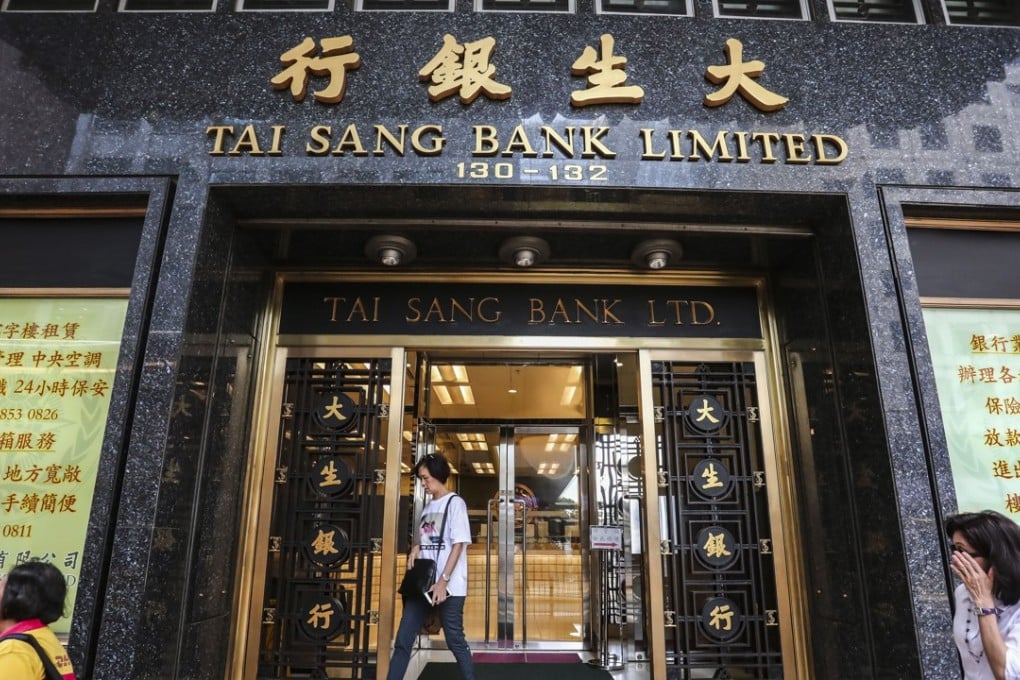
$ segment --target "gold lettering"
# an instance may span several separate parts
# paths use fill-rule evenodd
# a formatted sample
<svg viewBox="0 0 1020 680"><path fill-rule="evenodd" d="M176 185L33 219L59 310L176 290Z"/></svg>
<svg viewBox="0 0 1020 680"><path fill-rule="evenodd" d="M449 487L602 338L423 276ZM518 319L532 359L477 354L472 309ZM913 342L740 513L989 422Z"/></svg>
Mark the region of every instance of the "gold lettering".
<svg viewBox="0 0 1020 680"><path fill-rule="evenodd" d="M440 155L444 147L445 139L442 135L442 127L439 125L424 125L414 130L412 134L412 147L420 156L435 156ZM427 146L422 143L422 138L428 134L431 139L431 144Z"/></svg>
<svg viewBox="0 0 1020 680"><path fill-rule="evenodd" d="M663 151L657 153L653 151L652 137L654 133L654 129L650 128L641 128L639 131L642 138L642 145L643 151L641 157L642 160L661 160L665 158L667 152Z"/></svg>
<svg viewBox="0 0 1020 680"><path fill-rule="evenodd" d="M533 324L544 323L546 316L544 310L544 303L541 299L535 298L530 298L529 302L530 304L530 309L529 324Z"/></svg>
<svg viewBox="0 0 1020 680"><path fill-rule="evenodd" d="M685 157L682 152L682 138L683 130L670 130L670 140L672 152L671 153L670 160L684 160Z"/></svg>
<svg viewBox="0 0 1020 680"><path fill-rule="evenodd" d="M557 316L562 316L564 323L568 324L572 323L568 315L564 304L562 298L557 298L554 310L550 316L549 321L550 325L554 323Z"/></svg>
<svg viewBox="0 0 1020 680"><path fill-rule="evenodd" d="M479 302L477 308L477 315L480 320L486 323L495 323L499 321L501 317L501 311L497 310L493 316L487 316L483 308L487 303L493 303L498 305L499 301L498 298L490 297L486 297Z"/></svg>
<svg viewBox="0 0 1020 680"><path fill-rule="evenodd" d="M616 299L609 303L607 299L602 299L603 311L603 323L610 323L610 318L612 318L612 323L617 324L622 324L623 322L611 312L611 308L622 301L620 299Z"/></svg>
<svg viewBox="0 0 1020 680"><path fill-rule="evenodd" d="M512 131L510 140L507 144L502 153L503 156L512 156L515 152L520 151L526 157L537 157L538 153L533 149L522 125L518 125Z"/></svg>
<svg viewBox="0 0 1020 680"><path fill-rule="evenodd" d="M229 153L230 156L240 155L246 151L254 156L260 156L264 154L259 145L256 131L253 124L248 124L242 131L237 142L234 147Z"/></svg>
<svg viewBox="0 0 1020 680"><path fill-rule="evenodd" d="M271 147L268 153L270 155L282 155L281 145L283 133L286 131L286 127L282 125L272 125L273 133L273 138Z"/></svg>
<svg viewBox="0 0 1020 680"><path fill-rule="evenodd" d="M474 322L474 297L468 299L469 309L464 308L456 298L451 298L450 321L455 322L456 311L460 311L467 321Z"/></svg>
<svg viewBox="0 0 1020 680"><path fill-rule="evenodd" d="M581 154L583 158L593 158L598 155L604 158L615 158L616 154L598 139L609 132L610 128L603 126L596 129L588 126L582 126L583 140L583 150Z"/></svg>
<svg viewBox="0 0 1020 680"><path fill-rule="evenodd" d="M432 320L433 315L437 316L440 323L445 323L446 321L445 317L443 316L442 309L437 298L433 298L425 315L424 320L427 323Z"/></svg>
<svg viewBox="0 0 1020 680"><path fill-rule="evenodd" d="M356 314L359 315L362 322L369 322L364 304L360 296L355 299L355 300L349 313L346 320L349 324L353 320ZM378 302L378 298L376 298L376 302Z"/></svg>
<svg viewBox="0 0 1020 680"><path fill-rule="evenodd" d="M704 137L696 130L690 130L689 133L692 144L692 153L688 160L694 161L703 159L699 152L700 151L708 155L705 160L711 160L719 148L720 151L718 161L732 161L733 157L728 148L725 139L727 131L719 131L712 146L710 148Z"/></svg>
<svg viewBox="0 0 1020 680"><path fill-rule="evenodd" d="M323 301L327 303L332 303L332 307L330 319L331 322L337 322L337 308L338 304L345 302L345 298L339 297L326 297Z"/></svg>
<svg viewBox="0 0 1020 680"><path fill-rule="evenodd" d="M361 141L355 124L351 123L345 130L340 140L334 148L332 152L333 155L344 155L346 149L350 149L355 156L366 156L368 153Z"/></svg>
<svg viewBox="0 0 1020 680"><path fill-rule="evenodd" d="M306 144L306 152L311 155L326 155L329 151L331 131L331 126L325 125L316 125L311 130L309 134L311 141ZM313 146L312 142L316 142L318 146Z"/></svg>
<svg viewBox="0 0 1020 680"><path fill-rule="evenodd" d="M772 145L779 140L779 133L753 133L751 136L753 141L760 142L763 154L762 163L774 163L776 159Z"/></svg>
<svg viewBox="0 0 1020 680"><path fill-rule="evenodd" d="M559 148L567 158L574 158L574 133L576 128L569 126L565 128L566 139L561 138L550 126L542 126L541 130L545 141L545 145L542 157L553 157L552 146Z"/></svg>
<svg viewBox="0 0 1020 680"><path fill-rule="evenodd" d="M690 313L692 325L706 325L712 322L715 317L715 311L713 306L708 302L696 300L692 300L690 303ZM704 320L699 320L698 310L700 307L708 312L708 318Z"/></svg>
<svg viewBox="0 0 1020 680"><path fill-rule="evenodd" d="M665 321L656 320L656 316L655 312L656 302L654 299L647 300L649 311L649 325L654 326L663 326L665 323Z"/></svg>
<svg viewBox="0 0 1020 680"><path fill-rule="evenodd" d="M833 165L841 163L848 156L848 145L843 139L835 135L820 134L816 134L811 136L815 147L816 163L820 165ZM825 147L826 143L830 144L838 150L837 156L833 157L827 156Z"/></svg>
<svg viewBox="0 0 1020 680"><path fill-rule="evenodd" d="M670 305L673 309L675 321L674 320L674 325L683 325L681 309L686 305L689 304L687 300L678 300L672 299L667 301L667 305Z"/></svg>
<svg viewBox="0 0 1020 680"><path fill-rule="evenodd" d="M479 156L495 156L498 151L497 129L493 126L487 125L474 125L472 128L474 132L475 140L475 146L472 151L472 155Z"/></svg>
<svg viewBox="0 0 1020 680"><path fill-rule="evenodd" d="M395 136L383 125L377 124L374 127L376 131L376 145L372 153L377 156L384 155L383 141L400 156L404 156L405 152L405 144L407 128L407 124L402 124L398 126L399 134L399 139Z"/></svg>
<svg viewBox="0 0 1020 680"><path fill-rule="evenodd" d="M805 138L804 134L793 134L789 133L782 136L786 147L787 157L786 164L806 164L810 162L810 157L803 155Z"/></svg>
<svg viewBox="0 0 1020 680"><path fill-rule="evenodd" d="M736 158L737 162L749 162L751 158L748 152L748 133L744 132L735 132L734 134L737 144L738 153Z"/></svg>
<svg viewBox="0 0 1020 680"><path fill-rule="evenodd" d="M421 298L417 297L414 297L407 300L407 308L415 314L412 316L405 316L405 321L412 323L416 323L420 321L422 317L421 312L417 305L421 302Z"/></svg>
<svg viewBox="0 0 1020 680"><path fill-rule="evenodd" d="M575 304L576 320L577 324L581 322L581 315L582 313L594 322L599 323L599 318L596 312L595 314L583 304L583 302L575 298L574 302Z"/></svg>
<svg viewBox="0 0 1020 680"><path fill-rule="evenodd" d="M213 146L213 150L209 151L210 155L218 156L226 154L223 146L226 134L233 135L234 131L233 126L225 125L208 126L206 132L207 136L212 133L215 134Z"/></svg>

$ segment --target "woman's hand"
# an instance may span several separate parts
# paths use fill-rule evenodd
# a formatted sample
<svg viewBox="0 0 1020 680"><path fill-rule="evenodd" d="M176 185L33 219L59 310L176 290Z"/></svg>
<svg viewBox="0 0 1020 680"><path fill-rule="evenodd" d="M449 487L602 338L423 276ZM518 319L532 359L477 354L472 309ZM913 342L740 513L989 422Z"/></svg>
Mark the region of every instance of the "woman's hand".
<svg viewBox="0 0 1020 680"><path fill-rule="evenodd" d="M418 557L420 552L420 547L416 545L412 547L408 554L407 558L406 569L408 571L412 569L415 561Z"/></svg>
<svg viewBox="0 0 1020 680"><path fill-rule="evenodd" d="M431 590L433 602L433 606L441 604L448 596L447 589L447 582L441 576L430 590Z"/></svg>
<svg viewBox="0 0 1020 680"><path fill-rule="evenodd" d="M959 577L970 594L975 606L981 608L991 608L995 606L993 593L994 589L994 569L989 569L987 573L975 558L965 552L958 551L953 553L951 560L951 570Z"/></svg>

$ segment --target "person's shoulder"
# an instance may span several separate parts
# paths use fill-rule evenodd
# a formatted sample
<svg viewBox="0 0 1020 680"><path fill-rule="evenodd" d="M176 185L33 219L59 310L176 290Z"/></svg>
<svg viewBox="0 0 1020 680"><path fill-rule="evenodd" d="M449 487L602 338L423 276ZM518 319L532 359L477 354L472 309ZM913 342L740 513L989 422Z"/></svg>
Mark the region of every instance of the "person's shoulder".
<svg viewBox="0 0 1020 680"><path fill-rule="evenodd" d="M11 637L0 638L0 657L8 658L15 657L38 658L35 651L26 641Z"/></svg>

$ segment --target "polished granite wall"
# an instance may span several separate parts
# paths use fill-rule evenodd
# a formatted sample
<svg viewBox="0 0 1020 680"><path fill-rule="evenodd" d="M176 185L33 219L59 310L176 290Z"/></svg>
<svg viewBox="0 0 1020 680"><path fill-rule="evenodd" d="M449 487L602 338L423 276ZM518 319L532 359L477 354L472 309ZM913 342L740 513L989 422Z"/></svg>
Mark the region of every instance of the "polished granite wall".
<svg viewBox="0 0 1020 680"><path fill-rule="evenodd" d="M829 23L817 0L813 22L710 19L701 0L698 18L598 16L582 1L575 15L432 13L233 14L225 5L216 14L116 14L113 0L102 0L98 14L0 15L0 190L3 196L137 193L150 199L129 310L125 345L93 511L70 651L86 678L222 678L225 666L251 386L250 363L272 250L263 236L234 228L235 217L343 216L351 212L442 216L447 195L465 217L534 216L538 204L511 187L565 188L548 175L554 162L507 158L517 176L506 180L459 178L456 163L470 161L471 124L492 124L507 135L513 126L609 125L617 158L607 161L606 181L587 180L558 208L543 208L542 218L570 218L578 211L601 220L626 219L651 199L671 221L810 225L817 238L803 244L767 243L768 256L746 264L772 272L787 365L803 375L807 412L794 411L794 426L815 433L797 445L815 666L819 677L951 677L957 662L949 638L948 583L937 524L953 503L938 414L930 409L934 393L902 215L905 203L1015 206L1020 176L1015 136L1020 85L1020 30L936 25L898 26ZM670 128L837 134L848 142L849 157L837 166L640 160L639 127L663 137ZM296 101L269 85L282 53L308 36L316 38L352 34L363 64L348 75L346 97L338 106ZM445 32L464 42L494 36L496 79L514 87L509 101L430 102L416 73L438 52ZM440 156L307 156L304 135L315 124L442 125L449 144ZM570 107L569 96L585 82L569 75L571 62L606 31L616 38L615 54L627 56L628 83L645 87L643 104ZM762 114L739 97L715 110L702 106L706 65L723 63L723 45L730 36L743 41L745 58L765 61L761 83L791 99L783 111ZM210 156L209 125L287 125L282 156ZM398 201L379 207L350 187L408 184Z"/></svg>

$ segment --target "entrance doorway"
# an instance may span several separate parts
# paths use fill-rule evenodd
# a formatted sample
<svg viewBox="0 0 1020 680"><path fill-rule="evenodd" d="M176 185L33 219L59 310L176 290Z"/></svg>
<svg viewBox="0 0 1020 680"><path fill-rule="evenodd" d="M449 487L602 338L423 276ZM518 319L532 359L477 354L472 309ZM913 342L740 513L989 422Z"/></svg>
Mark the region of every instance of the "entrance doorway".
<svg viewBox="0 0 1020 680"><path fill-rule="evenodd" d="M587 586L587 548L583 541L589 517L588 460L592 430L588 404L589 360L517 360L503 361L459 359L431 360L424 355L420 372L428 397L421 400L418 427L423 452L441 451L453 465L452 486L467 501L473 542L468 546L469 584L464 627L474 649L526 650L545 649L581 649L590 642L590 612L585 609Z"/></svg>
<svg viewBox="0 0 1020 680"><path fill-rule="evenodd" d="M377 677L384 673L402 604L395 590L404 570L413 528L426 499L412 468L425 454L442 451L453 467L448 485L468 503L471 533L465 627L474 652L571 651L623 662L650 677L698 678L712 672L749 677L803 677L802 616L795 601L798 567L795 534L787 518L789 464L775 435L769 362L759 340L726 350L709 347L644 349L639 338L600 348L477 349L477 340L418 339L411 348L391 345L393 338L372 337L355 346L332 346L312 337L306 346L278 346L267 364L248 504L250 517L234 677ZM445 648L442 633L419 638L422 651Z"/></svg>

